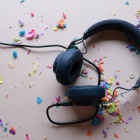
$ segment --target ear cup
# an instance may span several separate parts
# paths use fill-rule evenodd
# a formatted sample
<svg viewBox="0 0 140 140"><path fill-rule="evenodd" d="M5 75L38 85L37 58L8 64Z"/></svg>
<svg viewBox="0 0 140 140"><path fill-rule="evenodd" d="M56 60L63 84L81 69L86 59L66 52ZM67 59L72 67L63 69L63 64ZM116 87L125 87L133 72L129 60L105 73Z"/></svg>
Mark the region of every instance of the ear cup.
<svg viewBox="0 0 140 140"><path fill-rule="evenodd" d="M61 52L56 58L53 65L53 72L56 73L57 64L60 62L61 57L64 53L65 52Z"/></svg>
<svg viewBox="0 0 140 140"><path fill-rule="evenodd" d="M66 95L69 99L73 100L74 104L78 106L83 106L98 105L101 103L101 100L104 96L105 98L105 88L100 86L94 86L88 85L90 86L73 86L67 89L67 91Z"/></svg>
<svg viewBox="0 0 140 140"><path fill-rule="evenodd" d="M80 73L83 62L83 56L81 52L79 50L75 49L70 49L68 50L58 57L57 62L56 61L57 65L55 72L56 72L56 77L57 81L63 85L68 85L75 81L79 75ZM59 59L59 63L58 61Z"/></svg>

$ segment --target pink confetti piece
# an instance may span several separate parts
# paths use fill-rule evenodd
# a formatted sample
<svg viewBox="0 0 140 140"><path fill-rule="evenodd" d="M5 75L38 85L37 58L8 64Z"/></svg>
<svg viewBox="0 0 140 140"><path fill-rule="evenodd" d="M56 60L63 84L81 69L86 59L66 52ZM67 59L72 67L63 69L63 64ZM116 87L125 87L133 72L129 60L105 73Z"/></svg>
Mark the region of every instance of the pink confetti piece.
<svg viewBox="0 0 140 140"><path fill-rule="evenodd" d="M30 139L27 133L26 135L26 140L30 140Z"/></svg>
<svg viewBox="0 0 140 140"><path fill-rule="evenodd" d="M55 99L57 100L55 101L60 102L60 96Z"/></svg>
<svg viewBox="0 0 140 140"><path fill-rule="evenodd" d="M66 15L63 11L62 15L64 19L66 19Z"/></svg>
<svg viewBox="0 0 140 140"><path fill-rule="evenodd" d="M46 67L51 69L52 67L52 65L49 65Z"/></svg>

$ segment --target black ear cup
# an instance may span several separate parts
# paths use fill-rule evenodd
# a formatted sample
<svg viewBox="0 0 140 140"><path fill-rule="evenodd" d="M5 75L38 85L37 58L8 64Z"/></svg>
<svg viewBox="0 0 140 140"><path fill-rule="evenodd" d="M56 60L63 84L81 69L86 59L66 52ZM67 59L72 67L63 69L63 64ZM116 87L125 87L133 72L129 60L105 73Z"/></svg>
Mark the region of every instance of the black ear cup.
<svg viewBox="0 0 140 140"><path fill-rule="evenodd" d="M74 103L75 105L80 106L86 106L95 105L95 106L100 104L101 102L101 100L104 96L105 98L105 88L100 86L94 86L88 85L90 86L73 86L67 89L66 95L68 99L71 99Z"/></svg>
<svg viewBox="0 0 140 140"><path fill-rule="evenodd" d="M83 62L83 56L81 52L79 50L75 49L70 49L68 50L63 53L59 54L54 63L53 70L55 72L57 81L63 85L68 85L75 81L79 75L80 73Z"/></svg>
<svg viewBox="0 0 140 140"><path fill-rule="evenodd" d="M57 65L59 62L61 58L61 56L65 53L63 52L59 54L56 58L53 65L53 71L56 75L56 71Z"/></svg>

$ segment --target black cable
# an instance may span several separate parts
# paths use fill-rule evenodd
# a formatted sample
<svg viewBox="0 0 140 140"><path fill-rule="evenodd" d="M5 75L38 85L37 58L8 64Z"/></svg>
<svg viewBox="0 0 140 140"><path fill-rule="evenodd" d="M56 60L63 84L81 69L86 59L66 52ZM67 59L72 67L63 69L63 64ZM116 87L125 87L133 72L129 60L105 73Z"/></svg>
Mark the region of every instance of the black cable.
<svg viewBox="0 0 140 140"><path fill-rule="evenodd" d="M61 102L63 103L58 103L51 105L46 109L46 113L48 118L51 123L58 125L62 125L75 124L82 123L90 120L94 118L97 114L99 109L99 105L98 104L95 112L94 115L87 119L82 120L73 122L54 122L50 117L49 113L49 109L56 106L58 107L59 106L73 106L73 103L71 102L66 103L68 102Z"/></svg>
<svg viewBox="0 0 140 140"><path fill-rule="evenodd" d="M82 42L84 47L85 47L85 51L86 50L83 54L86 54L87 52L87 47L84 42L85 41Z"/></svg>
<svg viewBox="0 0 140 140"><path fill-rule="evenodd" d="M4 43L0 42L1 45L6 45L16 47L20 47L25 48L23 47L34 48L40 48L53 47L60 47L66 49L68 48L66 47L65 46L56 44L52 45L43 45L35 46L31 45L17 44Z"/></svg>
<svg viewBox="0 0 140 140"><path fill-rule="evenodd" d="M98 73L98 85L99 87L101 80L100 82L101 78L101 74L99 68L93 63L85 58L82 58L87 62L91 64L91 65L95 67Z"/></svg>
<svg viewBox="0 0 140 140"><path fill-rule="evenodd" d="M134 89L134 87L130 88L132 89L128 89L121 87L117 87L113 90L113 94L111 100L112 101L113 101L114 95L115 90L117 89L121 89L130 91Z"/></svg>

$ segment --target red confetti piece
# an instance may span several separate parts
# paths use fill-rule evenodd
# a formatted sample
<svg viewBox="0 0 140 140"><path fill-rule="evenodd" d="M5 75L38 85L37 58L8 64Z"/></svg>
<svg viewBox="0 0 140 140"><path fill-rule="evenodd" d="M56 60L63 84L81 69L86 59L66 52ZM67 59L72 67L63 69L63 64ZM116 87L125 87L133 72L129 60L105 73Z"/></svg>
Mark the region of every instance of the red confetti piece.
<svg viewBox="0 0 140 140"><path fill-rule="evenodd" d="M87 132L87 136L91 137L93 134L91 130L89 129Z"/></svg>

